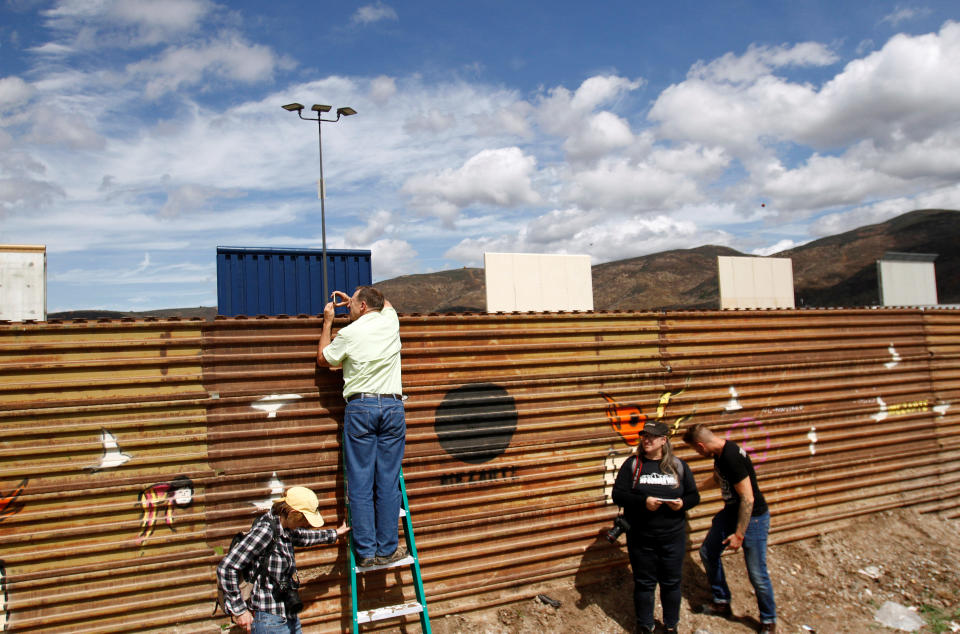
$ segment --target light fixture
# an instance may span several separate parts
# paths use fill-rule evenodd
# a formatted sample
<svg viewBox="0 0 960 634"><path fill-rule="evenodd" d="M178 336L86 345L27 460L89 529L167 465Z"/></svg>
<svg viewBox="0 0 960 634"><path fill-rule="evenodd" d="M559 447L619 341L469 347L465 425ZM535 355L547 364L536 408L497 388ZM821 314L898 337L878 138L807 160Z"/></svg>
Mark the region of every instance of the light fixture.
<svg viewBox="0 0 960 634"><path fill-rule="evenodd" d="M341 107L336 110L337 119L323 119L321 114L329 112L333 107L329 105L317 104L311 105L311 110L317 113L317 118L304 117L302 113L304 105L294 102L281 107L289 112L297 112L299 119L318 122L318 141L320 172L319 189L318 193L321 201L322 256L322 282L321 286L323 297L322 301L324 304L330 300L327 283L327 258L325 216L325 186L323 172L322 147L322 135L321 122L336 122L343 116L349 116L357 114L352 107Z"/></svg>

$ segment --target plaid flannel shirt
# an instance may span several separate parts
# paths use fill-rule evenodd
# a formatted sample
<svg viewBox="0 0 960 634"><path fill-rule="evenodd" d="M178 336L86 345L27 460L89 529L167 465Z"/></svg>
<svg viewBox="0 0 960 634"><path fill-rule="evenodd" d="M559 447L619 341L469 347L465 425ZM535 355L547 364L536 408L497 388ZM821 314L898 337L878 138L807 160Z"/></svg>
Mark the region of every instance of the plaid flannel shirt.
<svg viewBox="0 0 960 634"><path fill-rule="evenodd" d="M218 581L224 592L225 611L234 616L241 614L248 609L255 612L262 611L283 617L287 616L285 606L274 599L272 590L275 582L284 574L289 578L297 574L293 548L333 543L337 540L336 529L303 529L285 530L276 522L276 543L268 557L265 575L253 580L253 587L248 606L243 600L240 589L241 571L252 568L252 574L256 573L261 555L273 539L271 523L277 520L268 512L257 519L242 540L221 561L217 568Z"/></svg>

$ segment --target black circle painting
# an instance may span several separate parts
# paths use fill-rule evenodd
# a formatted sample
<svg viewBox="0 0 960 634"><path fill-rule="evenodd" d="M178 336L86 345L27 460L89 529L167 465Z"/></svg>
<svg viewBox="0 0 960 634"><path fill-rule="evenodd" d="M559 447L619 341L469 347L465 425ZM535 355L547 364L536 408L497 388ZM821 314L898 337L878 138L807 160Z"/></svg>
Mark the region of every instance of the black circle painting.
<svg viewBox="0 0 960 634"><path fill-rule="evenodd" d="M518 417L514 399L501 387L487 382L462 386L448 391L435 413L435 431L444 450L452 456L466 463L481 464L489 461L504 453L516 429Z"/></svg>

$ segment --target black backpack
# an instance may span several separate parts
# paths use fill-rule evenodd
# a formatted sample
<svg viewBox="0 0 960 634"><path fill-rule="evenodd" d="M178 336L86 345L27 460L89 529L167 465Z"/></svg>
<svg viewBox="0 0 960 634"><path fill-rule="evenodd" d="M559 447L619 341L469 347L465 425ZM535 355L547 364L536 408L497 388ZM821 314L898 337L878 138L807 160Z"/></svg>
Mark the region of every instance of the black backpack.
<svg viewBox="0 0 960 634"><path fill-rule="evenodd" d="M259 559L252 562L244 569L240 570L240 586L241 594L245 602L249 600L255 581L267 573L269 554L273 551L276 541L276 523L272 517L270 522L271 530L271 540L261 553ZM212 615L215 616L218 608L229 617L225 610L224 593L218 578L217 583L217 597ZM235 549L249 531L238 531L233 537L224 557Z"/></svg>

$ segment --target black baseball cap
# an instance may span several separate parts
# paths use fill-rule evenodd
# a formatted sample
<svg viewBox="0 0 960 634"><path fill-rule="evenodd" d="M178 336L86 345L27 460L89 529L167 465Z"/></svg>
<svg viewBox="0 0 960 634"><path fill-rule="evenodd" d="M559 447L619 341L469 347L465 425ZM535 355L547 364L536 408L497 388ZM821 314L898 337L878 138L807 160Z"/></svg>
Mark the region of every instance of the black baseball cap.
<svg viewBox="0 0 960 634"><path fill-rule="evenodd" d="M667 424L657 421L646 421L641 433L653 436L661 436L665 437L669 435L669 428Z"/></svg>

